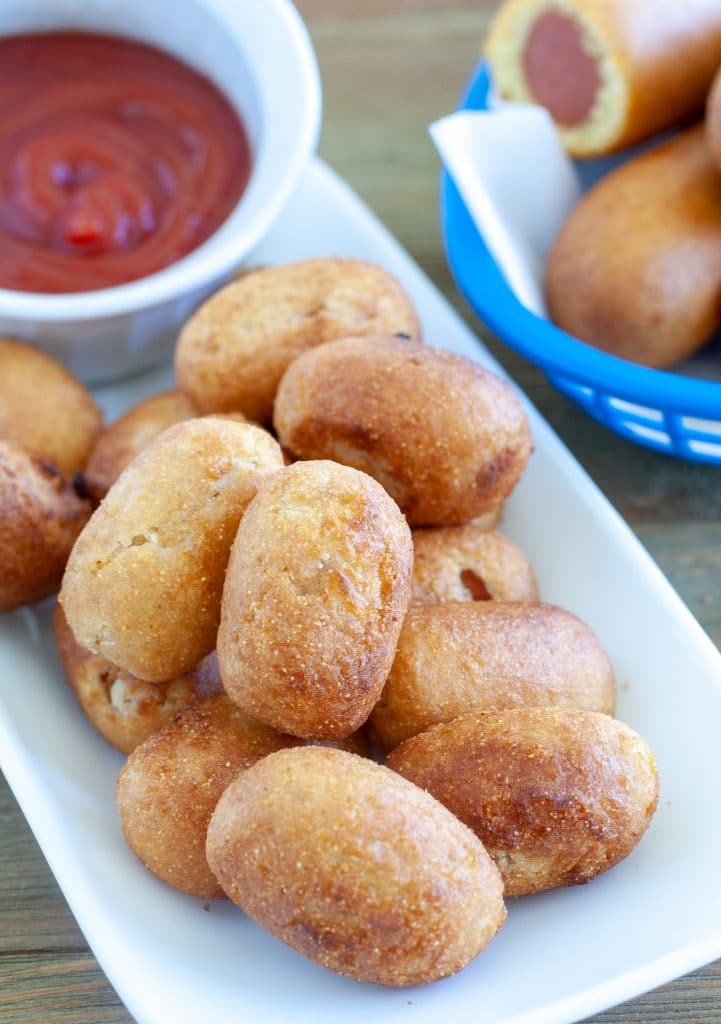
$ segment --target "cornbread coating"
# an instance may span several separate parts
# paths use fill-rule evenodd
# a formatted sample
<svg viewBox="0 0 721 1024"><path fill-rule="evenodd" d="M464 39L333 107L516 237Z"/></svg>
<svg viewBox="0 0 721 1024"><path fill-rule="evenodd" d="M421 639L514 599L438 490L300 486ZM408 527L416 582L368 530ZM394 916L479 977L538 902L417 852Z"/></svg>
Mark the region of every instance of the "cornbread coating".
<svg viewBox="0 0 721 1024"><path fill-rule="evenodd" d="M366 758L372 758L372 747L370 738L366 729L362 727L349 736L343 738L331 740L324 740L310 739L297 741L301 744L320 746L343 750L356 755Z"/></svg>
<svg viewBox="0 0 721 1024"><path fill-rule="evenodd" d="M130 410L101 434L92 450L83 475L88 492L96 503L102 500L123 469L160 434L173 425L197 417L198 413L186 397L178 390L173 390L152 396ZM247 422L242 413L218 414L218 418Z"/></svg>
<svg viewBox="0 0 721 1024"><path fill-rule="evenodd" d="M91 451L83 474L89 493L95 502L102 500L123 469L162 432L175 424L195 417L199 414L181 391L176 389L151 396L131 409L100 434Z"/></svg>
<svg viewBox="0 0 721 1024"><path fill-rule="evenodd" d="M534 572L529 560L515 544L497 532L486 530L478 526L466 525L455 527L420 529L413 531L414 555L413 582L411 604L430 604L454 601L539 601Z"/></svg>
<svg viewBox="0 0 721 1024"><path fill-rule="evenodd" d="M721 181L702 125L695 127L634 158L604 177L574 208L553 244L546 267L546 292L551 318L565 331L594 347L636 363L659 368L669 367L702 347L721 327Z"/></svg>
<svg viewBox="0 0 721 1024"><path fill-rule="evenodd" d="M631 146L700 113L721 59L721 10L716 0L593 0L505 0L496 14L485 46L499 97L521 103L544 102L555 117L563 146L575 157L597 157Z"/></svg>
<svg viewBox="0 0 721 1024"><path fill-rule="evenodd" d="M90 516L91 510L89 503L79 497L71 485L60 475L55 466L31 455L14 444L0 440L0 613L47 597L57 588L74 542Z"/></svg>
<svg viewBox="0 0 721 1024"><path fill-rule="evenodd" d="M386 750L440 722L448 722L469 712L494 711L523 706L569 706L613 714L616 690L612 665L592 630L571 613L551 605L505 602L439 604L411 607L405 619L388 679L370 720L375 740Z"/></svg>
<svg viewBox="0 0 721 1024"><path fill-rule="evenodd" d="M530 431L520 402L509 384L463 357L393 337L347 338L307 352L289 367L280 385L273 418L281 445L300 459L330 458L368 473L380 482L399 505L411 525L450 525L462 523L496 508L514 488L526 465L531 449Z"/></svg>
<svg viewBox="0 0 721 1024"><path fill-rule="evenodd" d="M189 420L168 429L146 448L118 478L78 539L67 567L59 598L77 643L143 680L162 683L192 670L215 646L224 576L233 539L245 508L263 478L283 467L281 449L270 435L255 426L212 417Z"/></svg>
<svg viewBox="0 0 721 1024"><path fill-rule="evenodd" d="M355 979L390 986L425 984L459 971L485 947L505 920L501 880L491 860L473 834L430 796L379 765L341 751L306 746L272 754L236 778L219 801L208 828L207 855L212 869L229 897L274 936L317 963Z"/></svg>
<svg viewBox="0 0 721 1024"><path fill-rule="evenodd" d="M363 473L328 461L295 463L268 481L249 505L235 539L226 576L217 646L221 674L227 694L248 714L284 732L307 738L330 739L348 736L367 720L387 677L410 594L412 563L411 533L399 509L379 484Z"/></svg>
<svg viewBox="0 0 721 1024"><path fill-rule="evenodd" d="M268 754L298 742L250 719L224 695L183 711L159 732L155 733L131 753L119 776L116 794L121 824L129 846L146 867L161 880L184 892L204 898L222 898L224 894L207 862L205 848L208 822L220 796L238 774Z"/></svg>
<svg viewBox="0 0 721 1024"><path fill-rule="evenodd" d="M320 258L261 269L232 282L210 298L189 320L179 336L175 365L179 385L197 407L203 412L242 411L250 419L265 423L271 420L276 390L283 374L290 363L308 349L352 334L358 336L401 332L419 341L421 331L413 305L394 277L378 266L354 259Z"/></svg>
<svg viewBox="0 0 721 1024"><path fill-rule="evenodd" d="M55 467L68 479L82 469L94 442L102 427L102 413L83 384L60 363L40 350L18 341L0 338L0 439L13 443Z"/></svg>
<svg viewBox="0 0 721 1024"><path fill-rule="evenodd" d="M137 678L77 644L60 605L56 606L54 624L56 645L65 677L86 717L107 742L126 755L147 738L167 724L180 710L224 693L214 651L193 670L167 683L150 683Z"/></svg>
<svg viewBox="0 0 721 1024"><path fill-rule="evenodd" d="M579 709L557 708L519 708L495 713L468 715L432 728L396 747L386 762L389 767L430 792L475 832L499 867L508 898L586 882L618 863L634 849L649 825L658 801L658 775L653 754L641 737L624 724L602 714Z"/></svg>

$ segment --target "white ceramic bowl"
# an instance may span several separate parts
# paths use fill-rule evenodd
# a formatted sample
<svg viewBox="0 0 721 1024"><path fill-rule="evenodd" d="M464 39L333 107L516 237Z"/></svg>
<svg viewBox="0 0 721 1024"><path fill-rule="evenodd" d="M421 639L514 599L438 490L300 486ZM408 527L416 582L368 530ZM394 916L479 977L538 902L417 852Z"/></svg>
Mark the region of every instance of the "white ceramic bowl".
<svg viewBox="0 0 721 1024"><path fill-rule="evenodd" d="M205 243L171 267L125 285L84 293L48 295L0 289L0 334L30 340L67 364L79 376L88 381L107 380L143 369L169 356L179 328L200 301L230 277L278 216L315 149L321 120L321 96L319 72L308 33L290 0L122 0L2 0L0 7L0 35L73 28L132 37L168 51L216 82L244 119L253 153L253 167L248 187L228 219Z"/></svg>

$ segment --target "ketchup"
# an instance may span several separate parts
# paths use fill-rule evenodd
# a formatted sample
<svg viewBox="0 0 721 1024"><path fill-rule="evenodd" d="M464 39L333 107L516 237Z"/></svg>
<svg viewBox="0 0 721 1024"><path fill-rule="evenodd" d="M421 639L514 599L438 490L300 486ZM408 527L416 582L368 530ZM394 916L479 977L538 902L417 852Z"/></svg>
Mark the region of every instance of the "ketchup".
<svg viewBox="0 0 721 1024"><path fill-rule="evenodd" d="M251 156L245 129L232 105L210 81L161 50L123 38L75 32L0 37L0 287L30 292L59 293L90 291L138 279L172 264L200 245L221 225L241 197L250 176Z"/></svg>

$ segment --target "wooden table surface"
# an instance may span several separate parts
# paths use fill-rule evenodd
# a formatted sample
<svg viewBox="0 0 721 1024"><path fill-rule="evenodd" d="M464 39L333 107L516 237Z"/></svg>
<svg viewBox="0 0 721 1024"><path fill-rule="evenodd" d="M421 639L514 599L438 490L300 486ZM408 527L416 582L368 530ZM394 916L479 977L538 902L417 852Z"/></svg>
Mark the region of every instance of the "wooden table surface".
<svg viewBox="0 0 721 1024"><path fill-rule="evenodd" d="M493 351L631 525L717 644L721 644L721 471L676 461L635 447L605 431L550 388L538 370L490 339L454 290L445 265L439 233L436 202L438 162L425 130L428 123L451 109L477 57L481 35L497 0L301 0L299 5L314 38L324 80L325 110L321 154L355 187L476 330L482 331ZM128 1024L131 1018L119 1002L89 950L6 784L0 779L0 1021L15 1024L62 1022L66 1024ZM640 999L593 1018L594 1022L707 1024L721 1021L721 961Z"/></svg>

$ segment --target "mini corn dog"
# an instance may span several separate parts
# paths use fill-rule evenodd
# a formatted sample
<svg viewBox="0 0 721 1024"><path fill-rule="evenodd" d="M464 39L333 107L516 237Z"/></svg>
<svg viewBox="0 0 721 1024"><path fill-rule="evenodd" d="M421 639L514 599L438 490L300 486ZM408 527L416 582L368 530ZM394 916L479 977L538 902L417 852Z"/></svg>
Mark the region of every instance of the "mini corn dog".
<svg viewBox="0 0 721 1024"><path fill-rule="evenodd" d="M546 288L550 317L564 330L590 345L637 363L655 367L669 367L703 346L721 326L721 179L717 173L701 126L686 132L649 153L632 160L602 180L573 211L554 243L546 268Z"/></svg>
<svg viewBox="0 0 721 1024"><path fill-rule="evenodd" d="M608 153L644 139L700 111L721 60L721 5L715 0L508 0L497 14L487 41L486 50L501 97L515 101L536 102L547 108L557 124L563 145L575 156L592 156Z"/></svg>

